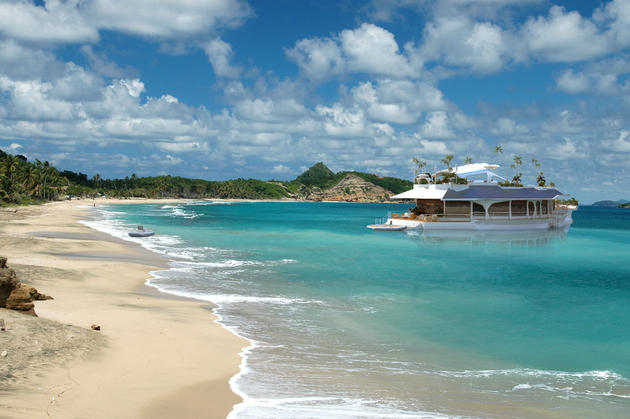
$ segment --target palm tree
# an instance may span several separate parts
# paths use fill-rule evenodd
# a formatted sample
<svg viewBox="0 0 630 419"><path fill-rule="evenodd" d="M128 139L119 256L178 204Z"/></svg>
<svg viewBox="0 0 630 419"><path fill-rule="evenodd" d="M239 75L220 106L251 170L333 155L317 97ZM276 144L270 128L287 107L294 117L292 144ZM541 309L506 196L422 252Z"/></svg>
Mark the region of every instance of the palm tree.
<svg viewBox="0 0 630 419"><path fill-rule="evenodd" d="M501 145L496 145L494 151L497 156L500 154L502 155L503 153L503 149ZM509 172L508 174L507 166L506 168L506 182L508 182Z"/></svg>
<svg viewBox="0 0 630 419"><path fill-rule="evenodd" d="M425 161L421 160L420 161L417 157L413 157L413 162L417 165L417 169L415 171L416 178L421 171L422 173L427 164Z"/></svg>
<svg viewBox="0 0 630 419"><path fill-rule="evenodd" d="M451 163L454 158L455 157L451 154L448 155L446 155L443 159L439 160L446 165L450 172L451 167Z"/></svg>
<svg viewBox="0 0 630 419"><path fill-rule="evenodd" d="M470 156L466 156L464 160L464 164L468 164L472 163L472 158Z"/></svg>

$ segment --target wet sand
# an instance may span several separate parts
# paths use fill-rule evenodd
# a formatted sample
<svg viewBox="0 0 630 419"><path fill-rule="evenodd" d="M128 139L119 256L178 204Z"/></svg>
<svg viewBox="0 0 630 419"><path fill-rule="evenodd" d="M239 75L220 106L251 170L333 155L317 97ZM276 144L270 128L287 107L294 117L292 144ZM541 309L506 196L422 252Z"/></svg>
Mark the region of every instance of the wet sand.
<svg viewBox="0 0 630 419"><path fill-rule="evenodd" d="M34 286L41 292L54 296L54 300L36 302L36 311L40 318L30 318L17 313L0 310L0 318L5 318L8 330L0 333L0 353L5 346L10 354L0 360L0 418L64 417L117 418L225 417L240 398L229 389L228 379L238 371L240 358L238 354L248 343L216 324L208 304L179 298L170 298L144 285L150 271L165 268L167 263L159 256L136 245L92 230L77 222L87 214L78 205L153 202L149 200L97 200L59 202L39 206L19 207L16 211L0 208L0 255L9 257L9 266L16 270L21 281ZM100 324L101 332L90 330L91 324Z"/></svg>

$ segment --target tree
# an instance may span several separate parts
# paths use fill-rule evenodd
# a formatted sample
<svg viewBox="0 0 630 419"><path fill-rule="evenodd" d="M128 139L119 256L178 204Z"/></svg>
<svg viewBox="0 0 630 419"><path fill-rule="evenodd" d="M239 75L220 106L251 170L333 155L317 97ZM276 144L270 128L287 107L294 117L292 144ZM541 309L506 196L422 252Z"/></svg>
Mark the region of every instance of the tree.
<svg viewBox="0 0 630 419"><path fill-rule="evenodd" d="M470 156L466 156L464 160L464 164L468 164L472 163L472 158Z"/></svg>
<svg viewBox="0 0 630 419"><path fill-rule="evenodd" d="M454 158L455 157L451 154L448 154L450 155L446 155L443 159L439 160L446 165L449 170L451 169L451 163Z"/></svg>
<svg viewBox="0 0 630 419"><path fill-rule="evenodd" d="M414 164L416 164L417 168L415 171L415 176L417 177L419 173L422 173L427 164L425 161L421 160L420 160L416 157L414 157L413 160Z"/></svg>

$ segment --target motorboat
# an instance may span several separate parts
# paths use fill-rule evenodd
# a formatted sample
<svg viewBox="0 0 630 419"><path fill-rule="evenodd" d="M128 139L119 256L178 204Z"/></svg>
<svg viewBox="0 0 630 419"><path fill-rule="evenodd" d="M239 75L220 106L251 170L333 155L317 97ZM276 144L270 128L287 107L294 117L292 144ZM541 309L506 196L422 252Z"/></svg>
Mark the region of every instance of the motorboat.
<svg viewBox="0 0 630 419"><path fill-rule="evenodd" d="M374 230L385 231L399 231L404 230L408 227L404 225L400 225L389 223L385 224L375 224L367 225L367 228Z"/></svg>
<svg viewBox="0 0 630 419"><path fill-rule="evenodd" d="M152 231L144 229L143 225L138 225L136 230L135 230L128 232L128 235L132 237L146 237L153 236L155 233Z"/></svg>

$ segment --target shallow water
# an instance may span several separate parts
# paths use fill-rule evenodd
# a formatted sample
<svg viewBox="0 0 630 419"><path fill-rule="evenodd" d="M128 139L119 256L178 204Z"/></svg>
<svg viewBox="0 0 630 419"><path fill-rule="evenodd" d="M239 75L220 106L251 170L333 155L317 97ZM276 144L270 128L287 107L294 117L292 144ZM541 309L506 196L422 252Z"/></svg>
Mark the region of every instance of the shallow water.
<svg viewBox="0 0 630 419"><path fill-rule="evenodd" d="M505 233L426 235L421 232L377 232L364 228L389 212L406 209L406 205L372 204L238 202L202 202L190 204L113 206L99 210L90 226L126 239L126 231L138 223L159 233L155 237L132 240L171 258L171 270L156 272L149 284L163 291L215 302L223 325L253 341L242 371L231 383L245 398L232 414L237 417L312 417L351 416L400 417L471 416L494 417L630 417L630 210L583 207L574 214L575 223L569 232Z"/></svg>

